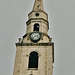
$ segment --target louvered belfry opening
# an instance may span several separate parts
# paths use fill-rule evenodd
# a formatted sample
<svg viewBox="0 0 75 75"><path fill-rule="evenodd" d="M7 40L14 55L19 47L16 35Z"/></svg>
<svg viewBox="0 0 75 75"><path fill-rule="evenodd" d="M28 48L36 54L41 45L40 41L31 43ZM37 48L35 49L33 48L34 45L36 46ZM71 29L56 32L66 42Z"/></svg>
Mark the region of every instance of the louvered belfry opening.
<svg viewBox="0 0 75 75"><path fill-rule="evenodd" d="M34 51L35 52L32 52L30 53L29 62L28 68L38 68L38 53Z"/></svg>
<svg viewBox="0 0 75 75"><path fill-rule="evenodd" d="M39 31L39 24L37 23L35 24L34 25L34 31Z"/></svg>

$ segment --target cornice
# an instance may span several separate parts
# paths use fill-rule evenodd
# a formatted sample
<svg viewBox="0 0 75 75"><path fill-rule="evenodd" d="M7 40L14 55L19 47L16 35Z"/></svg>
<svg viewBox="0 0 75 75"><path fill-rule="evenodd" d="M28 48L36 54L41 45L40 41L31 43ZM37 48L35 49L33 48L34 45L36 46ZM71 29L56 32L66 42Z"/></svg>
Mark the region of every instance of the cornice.
<svg viewBox="0 0 75 75"><path fill-rule="evenodd" d="M51 43L16 43L16 46L51 46L53 44Z"/></svg>
<svg viewBox="0 0 75 75"><path fill-rule="evenodd" d="M47 22L48 24L49 22L43 18L33 18L29 19L26 23L26 25L29 21L34 20L43 20Z"/></svg>

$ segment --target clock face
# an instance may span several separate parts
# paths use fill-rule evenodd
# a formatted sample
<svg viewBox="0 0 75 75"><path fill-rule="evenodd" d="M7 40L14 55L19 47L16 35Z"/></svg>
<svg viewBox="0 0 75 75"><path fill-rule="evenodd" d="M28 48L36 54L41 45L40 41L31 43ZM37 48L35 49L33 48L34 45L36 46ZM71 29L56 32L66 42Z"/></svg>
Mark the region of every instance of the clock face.
<svg viewBox="0 0 75 75"><path fill-rule="evenodd" d="M40 40L41 36L41 34L37 32L33 32L32 34L31 32L30 38L32 42L38 42Z"/></svg>

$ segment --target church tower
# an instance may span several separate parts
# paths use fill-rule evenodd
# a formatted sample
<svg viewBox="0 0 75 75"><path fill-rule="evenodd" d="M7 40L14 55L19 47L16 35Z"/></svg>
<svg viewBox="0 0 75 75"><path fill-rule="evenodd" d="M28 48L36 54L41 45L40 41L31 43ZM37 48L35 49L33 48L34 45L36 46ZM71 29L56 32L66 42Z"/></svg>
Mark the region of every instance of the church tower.
<svg viewBox="0 0 75 75"><path fill-rule="evenodd" d="M26 33L23 37L23 39L19 38L19 42L17 43L16 44L16 55L15 59L14 70L13 75L53 75L53 71L54 55L54 43L52 42L52 38L50 38L50 36L48 34L49 27L48 16L46 12L44 10L43 4L43 0L35 0L35 2L32 10L28 15L28 21L26 22L27 30L26 28Z"/></svg>

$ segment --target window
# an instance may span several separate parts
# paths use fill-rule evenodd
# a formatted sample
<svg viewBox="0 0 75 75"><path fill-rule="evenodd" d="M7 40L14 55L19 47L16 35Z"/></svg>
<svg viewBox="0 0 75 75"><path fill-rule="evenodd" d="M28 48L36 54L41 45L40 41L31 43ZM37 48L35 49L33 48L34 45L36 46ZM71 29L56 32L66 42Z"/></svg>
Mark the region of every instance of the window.
<svg viewBox="0 0 75 75"><path fill-rule="evenodd" d="M28 68L38 68L38 53L34 51L35 52L32 52L30 53L29 62Z"/></svg>
<svg viewBox="0 0 75 75"><path fill-rule="evenodd" d="M39 31L39 24L37 23L35 24L34 25L34 31Z"/></svg>

